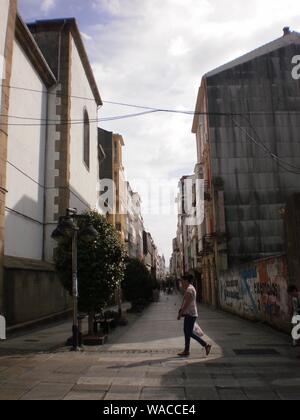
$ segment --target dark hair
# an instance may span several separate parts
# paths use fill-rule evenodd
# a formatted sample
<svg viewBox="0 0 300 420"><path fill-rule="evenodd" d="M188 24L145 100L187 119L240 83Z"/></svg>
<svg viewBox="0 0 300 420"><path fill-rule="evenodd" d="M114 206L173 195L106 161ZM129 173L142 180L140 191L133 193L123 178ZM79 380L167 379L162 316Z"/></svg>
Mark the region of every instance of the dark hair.
<svg viewBox="0 0 300 420"><path fill-rule="evenodd" d="M184 275L182 278L182 280L184 280L191 284L193 283L193 276L191 275Z"/></svg>
<svg viewBox="0 0 300 420"><path fill-rule="evenodd" d="M298 288L294 285L290 285L288 288L288 293L291 293L298 292Z"/></svg>

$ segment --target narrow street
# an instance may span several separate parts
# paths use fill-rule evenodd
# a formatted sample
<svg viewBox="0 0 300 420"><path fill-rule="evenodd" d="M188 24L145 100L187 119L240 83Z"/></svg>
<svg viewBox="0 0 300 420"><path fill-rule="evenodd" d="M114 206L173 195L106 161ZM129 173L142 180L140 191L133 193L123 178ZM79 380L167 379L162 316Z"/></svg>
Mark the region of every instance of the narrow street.
<svg viewBox="0 0 300 420"><path fill-rule="evenodd" d="M12 338L5 342L0 342L0 400L7 400L63 400L219 400L259 400L299 399L300 391L300 350L291 348L291 341L289 337L261 324L255 324L221 312L216 312L204 307L200 307L201 324L213 346L211 357L205 358L203 350L194 342L192 346L192 356L188 359L178 359L177 352L183 349L182 323L175 320L182 297L162 295L159 303L152 304L141 316L129 316L130 323L127 327L118 329L109 336L109 341L105 346L94 348L87 348L84 353L71 353L61 345L70 332L70 323L64 323L45 329Z"/></svg>

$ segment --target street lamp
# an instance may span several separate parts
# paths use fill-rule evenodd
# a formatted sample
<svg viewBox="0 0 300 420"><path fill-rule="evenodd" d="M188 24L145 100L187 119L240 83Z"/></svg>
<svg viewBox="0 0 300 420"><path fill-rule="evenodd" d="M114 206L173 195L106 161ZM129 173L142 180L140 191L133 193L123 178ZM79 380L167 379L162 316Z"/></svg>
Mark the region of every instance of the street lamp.
<svg viewBox="0 0 300 420"><path fill-rule="evenodd" d="M77 209L72 209L70 208L66 210L66 216L60 217L57 228L53 231L52 236L53 239L58 242L67 237L72 238L72 286L73 308L73 316L72 339L72 351L77 351L80 349L79 336L78 304L78 296L79 298L78 289L78 239L79 237L87 241L92 241L96 239L98 235L98 233L94 227L90 225L85 227L80 231L75 221L79 219L85 217L77 214Z"/></svg>

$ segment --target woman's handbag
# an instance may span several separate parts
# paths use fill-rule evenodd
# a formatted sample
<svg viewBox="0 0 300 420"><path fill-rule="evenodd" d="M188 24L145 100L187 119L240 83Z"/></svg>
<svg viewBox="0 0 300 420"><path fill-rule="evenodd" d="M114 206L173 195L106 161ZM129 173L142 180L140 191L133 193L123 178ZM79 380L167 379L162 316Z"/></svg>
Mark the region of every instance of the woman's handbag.
<svg viewBox="0 0 300 420"><path fill-rule="evenodd" d="M202 337L205 335L203 331L198 323L199 322L195 322L194 328L193 331L194 334L201 338Z"/></svg>

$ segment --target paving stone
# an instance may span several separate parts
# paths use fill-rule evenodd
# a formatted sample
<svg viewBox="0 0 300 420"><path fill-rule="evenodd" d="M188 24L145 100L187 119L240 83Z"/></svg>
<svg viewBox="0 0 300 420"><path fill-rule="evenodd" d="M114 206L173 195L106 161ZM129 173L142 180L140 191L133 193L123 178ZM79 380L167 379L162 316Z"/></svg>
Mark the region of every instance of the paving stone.
<svg viewBox="0 0 300 420"><path fill-rule="evenodd" d="M286 378L278 379L272 382L272 385L275 386L282 387L286 386L290 387L291 386L300 388L300 380L299 376L298 378L288 377L290 378Z"/></svg>
<svg viewBox="0 0 300 420"><path fill-rule="evenodd" d="M143 385L145 380L144 378L136 377L117 377L112 379L112 384L114 385L137 386L141 386Z"/></svg>
<svg viewBox="0 0 300 420"><path fill-rule="evenodd" d="M51 383L74 384L72 385L76 384L80 376L78 374L60 373L52 373L54 374L50 374L47 378L47 381Z"/></svg>
<svg viewBox="0 0 300 420"><path fill-rule="evenodd" d="M134 401L140 398L144 400L200 400L270 400L279 399L300 400L299 362L296 349L281 347L275 347L274 342L283 346L290 343L290 339L272 329L262 325L249 322L221 312L217 313L207 308L201 308L201 324L206 332L213 337L217 337L215 341L210 339L214 346L213 356L204 359L196 344L192 348L192 356L188 359L181 359L176 356L176 352L183 342L182 323L176 322L176 307L181 303L179 297L173 296L167 302L163 296L160 304L150 305L140 317L132 318L136 321L123 329L115 330L110 336L109 343L100 348L86 349L85 353L71 353L65 350L50 354L37 354L10 356L0 356L0 399L88 399L123 400ZM40 331L17 340L12 340L8 345L22 352L24 339L34 339L37 334L41 341L45 340L53 346L57 340L56 331L60 336L70 332L63 323L45 334ZM266 356L262 357L238 357L233 353L232 348L258 348L258 344L263 348L276 348L282 353L281 357ZM244 331L238 339L228 335L237 331Z"/></svg>
<svg viewBox="0 0 300 420"><path fill-rule="evenodd" d="M276 393L281 400L294 401L294 400L299 401L300 399L300 392L299 387L290 386L287 386L283 387L272 387L273 392Z"/></svg>
<svg viewBox="0 0 300 420"><path fill-rule="evenodd" d="M187 400L203 401L218 400L220 399L218 393L214 387L197 388L195 387L187 387L185 388L186 392Z"/></svg>
<svg viewBox="0 0 300 420"><path fill-rule="evenodd" d="M152 378L144 378L143 382L139 385L141 386L146 387L158 387L163 386L163 381L162 377L156 377Z"/></svg>
<svg viewBox="0 0 300 420"><path fill-rule="evenodd" d="M249 400L260 401L267 401L278 400L280 399L278 395L274 392L265 388L244 388L244 391L246 395Z"/></svg>
<svg viewBox="0 0 300 420"><path fill-rule="evenodd" d="M197 381L198 380L211 380L211 375L208 373L201 373L201 374L189 372L185 374L185 378L191 380Z"/></svg>
<svg viewBox="0 0 300 420"><path fill-rule="evenodd" d="M68 393L72 389L72 385L67 384L51 383L41 383L26 394L20 399L25 400L62 400Z"/></svg>
<svg viewBox="0 0 300 420"><path fill-rule="evenodd" d="M77 363L75 364L71 364L67 366L63 366L55 370L55 373L78 374L84 374L88 371L89 365L85 364L87 363L81 364L77 364Z"/></svg>
<svg viewBox="0 0 300 420"><path fill-rule="evenodd" d="M108 393L105 397L104 399L108 401L137 401L140 399L140 395L139 393L131 394Z"/></svg>
<svg viewBox="0 0 300 420"><path fill-rule="evenodd" d="M241 372L240 372L236 370L233 374L234 378L238 380L253 379L260 379L261 377L261 376L254 372L245 373Z"/></svg>
<svg viewBox="0 0 300 420"><path fill-rule="evenodd" d="M5 357L0 359L0 365L4 366L7 368L14 367L16 366L23 361L29 360L28 359L28 357L24 356L26 357Z"/></svg>
<svg viewBox="0 0 300 420"><path fill-rule="evenodd" d="M210 387L214 387L214 382L213 380L209 378L199 379L191 379L189 378L184 381L185 386L190 387L196 387L203 388Z"/></svg>
<svg viewBox="0 0 300 420"><path fill-rule="evenodd" d="M47 382L47 378L52 374L49 372L47 372L41 371L37 369L33 371L31 371L29 372L20 376L12 378L10 378L10 380L23 382L24 383L34 383Z"/></svg>
<svg viewBox="0 0 300 420"><path fill-rule="evenodd" d="M99 366L91 366L86 372L86 376L95 377L93 376L116 377L118 373L119 375L120 369L110 369L109 367Z"/></svg>
<svg viewBox="0 0 300 420"><path fill-rule="evenodd" d="M259 379L253 378L250 378L246 379L238 379L238 383L241 388L260 388L265 386L266 385L264 381Z"/></svg>
<svg viewBox="0 0 300 420"><path fill-rule="evenodd" d="M9 385L8 386L2 385L1 384L0 393L0 401L18 400L29 391L26 387L18 387L14 385L13 386Z"/></svg>
<svg viewBox="0 0 300 420"><path fill-rule="evenodd" d="M0 378L1 382L5 381L9 379L15 378L22 375L32 370L27 368L16 366L12 366L5 370L0 373Z"/></svg>
<svg viewBox="0 0 300 420"><path fill-rule="evenodd" d="M282 390L277 392L281 400L288 401L300 401L300 391L298 390L290 391L286 391Z"/></svg>
<svg viewBox="0 0 300 420"><path fill-rule="evenodd" d="M112 384L113 380L113 378L97 377L82 377L77 381L77 385L105 385L105 386L109 385L110 386Z"/></svg>
<svg viewBox="0 0 300 420"><path fill-rule="evenodd" d="M221 379L216 379L212 380L214 386L224 388L239 388L240 386L239 381L233 378L231 379L228 378L226 379L219 378Z"/></svg>
<svg viewBox="0 0 300 420"><path fill-rule="evenodd" d="M115 378L137 378L141 379L146 377L146 370L133 370L121 369L115 376Z"/></svg>
<svg viewBox="0 0 300 420"><path fill-rule="evenodd" d="M29 391L38 385L41 381L39 380L25 380L21 377L17 377L19 378L14 378L2 383L1 387L8 387L25 389L28 391ZM1 396L1 391L0 394Z"/></svg>
<svg viewBox="0 0 300 420"><path fill-rule="evenodd" d="M96 401L103 400L105 396L105 393L93 392L78 392L72 391L68 393L64 399L65 400L75 400Z"/></svg>
<svg viewBox="0 0 300 420"><path fill-rule="evenodd" d="M185 390L184 388L173 388L158 387L154 388L144 388L141 395L141 399L144 400L184 400L186 399Z"/></svg>
<svg viewBox="0 0 300 420"><path fill-rule="evenodd" d="M235 390L229 389L220 389L218 390L220 397L220 399L223 400L233 401L246 400L248 399L245 393L242 391L238 389L233 389Z"/></svg>
<svg viewBox="0 0 300 420"><path fill-rule="evenodd" d="M109 393L116 394L138 394L141 392L142 388L143 387L137 386L128 386L116 385L112 385L109 390Z"/></svg>
<svg viewBox="0 0 300 420"><path fill-rule="evenodd" d="M146 375L148 377L168 376L169 377L185 377L185 373L184 369L178 369L174 370L172 367L168 368L158 368L152 367L147 370Z"/></svg>
<svg viewBox="0 0 300 420"><path fill-rule="evenodd" d="M89 385L85 385L81 384L83 385L75 385L72 389L73 392L78 392L87 393L91 392L92 393L104 393L108 391L110 389L111 385L95 385L91 384Z"/></svg>
<svg viewBox="0 0 300 420"><path fill-rule="evenodd" d="M159 387L161 386L170 388L174 388L182 386L184 386L186 382L184 378L173 377L169 377L167 378L163 376L161 377L149 378L145 378L142 384L143 384L144 387Z"/></svg>

